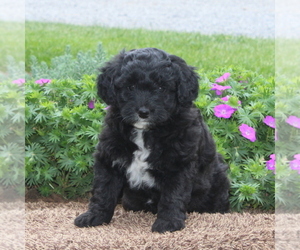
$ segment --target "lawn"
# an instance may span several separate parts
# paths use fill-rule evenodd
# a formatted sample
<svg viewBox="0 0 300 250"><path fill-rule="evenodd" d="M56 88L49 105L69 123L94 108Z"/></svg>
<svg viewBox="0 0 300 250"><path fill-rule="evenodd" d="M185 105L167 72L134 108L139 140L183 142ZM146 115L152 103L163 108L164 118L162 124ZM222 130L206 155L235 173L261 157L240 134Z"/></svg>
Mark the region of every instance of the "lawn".
<svg viewBox="0 0 300 250"><path fill-rule="evenodd" d="M81 26L61 24L47 23L27 22L25 39L26 43L26 69L29 70L30 60L30 56L34 55L41 61L50 62L53 57L63 54L66 45L71 45L73 54L76 55L78 51L96 50L97 44L101 42L107 54L108 58L116 54L123 49L129 50L134 48L151 47L156 47L184 58L188 64L195 66L204 71L210 70L220 67L233 65L242 67L246 69L255 71L265 76L269 76L274 75L275 63L275 43L273 39L255 39L242 36L216 35L203 35L199 33L188 33L169 31L152 31L141 29L127 29L111 28L95 26Z"/></svg>
<svg viewBox="0 0 300 250"><path fill-rule="evenodd" d="M7 56L11 56L15 58L16 61L24 61L25 55L25 42L24 44L25 36L25 31L24 24L21 23L7 22L0 21L0 71L5 70L5 66L7 62Z"/></svg>

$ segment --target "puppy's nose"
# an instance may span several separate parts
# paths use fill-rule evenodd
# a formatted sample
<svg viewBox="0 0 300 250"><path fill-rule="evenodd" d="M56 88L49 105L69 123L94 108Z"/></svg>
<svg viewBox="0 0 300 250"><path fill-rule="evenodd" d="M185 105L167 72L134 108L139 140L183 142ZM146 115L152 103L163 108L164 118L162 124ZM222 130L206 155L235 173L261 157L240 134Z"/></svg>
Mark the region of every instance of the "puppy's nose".
<svg viewBox="0 0 300 250"><path fill-rule="evenodd" d="M146 107L142 107L138 110L138 114L140 118L144 119L148 118L150 113L149 109L145 108Z"/></svg>

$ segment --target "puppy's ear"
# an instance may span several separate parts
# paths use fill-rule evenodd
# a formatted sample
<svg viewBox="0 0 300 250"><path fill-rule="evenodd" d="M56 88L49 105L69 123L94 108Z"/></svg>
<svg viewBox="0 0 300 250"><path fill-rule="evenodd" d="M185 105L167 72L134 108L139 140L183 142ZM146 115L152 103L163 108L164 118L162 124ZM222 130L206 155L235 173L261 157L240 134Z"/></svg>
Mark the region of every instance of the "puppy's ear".
<svg viewBox="0 0 300 250"><path fill-rule="evenodd" d="M177 87L177 91L178 99L179 103L184 106L188 106L192 104L192 101L196 99L198 95L199 86L198 83L199 75L195 72L195 68L191 66L187 65L185 61L179 57L174 55L170 55L171 62L176 65L176 67L178 71L179 77L179 82Z"/></svg>
<svg viewBox="0 0 300 250"><path fill-rule="evenodd" d="M97 79L97 83L98 95L107 105L112 105L116 104L115 91L114 85L115 83L115 79L117 79L121 74L121 69L124 56L125 52L123 50L121 53L108 62L101 68L100 69L100 73Z"/></svg>

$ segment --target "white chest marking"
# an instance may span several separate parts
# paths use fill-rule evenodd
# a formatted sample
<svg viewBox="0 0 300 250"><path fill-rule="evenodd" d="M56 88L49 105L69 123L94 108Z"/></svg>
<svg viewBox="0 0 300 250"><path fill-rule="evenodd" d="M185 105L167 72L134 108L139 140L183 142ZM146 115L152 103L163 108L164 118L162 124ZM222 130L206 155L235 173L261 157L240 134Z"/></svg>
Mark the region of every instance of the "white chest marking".
<svg viewBox="0 0 300 250"><path fill-rule="evenodd" d="M147 170L151 168L150 167L146 160L150 153L150 151L145 147L143 139L143 130L141 129L136 129L135 132L136 133L133 142L138 146L138 150L136 150L133 154L133 158L131 164L128 168L127 171L127 178L131 187L138 187L138 188L142 185L148 186L149 187L153 187L155 183L155 179L151 176Z"/></svg>

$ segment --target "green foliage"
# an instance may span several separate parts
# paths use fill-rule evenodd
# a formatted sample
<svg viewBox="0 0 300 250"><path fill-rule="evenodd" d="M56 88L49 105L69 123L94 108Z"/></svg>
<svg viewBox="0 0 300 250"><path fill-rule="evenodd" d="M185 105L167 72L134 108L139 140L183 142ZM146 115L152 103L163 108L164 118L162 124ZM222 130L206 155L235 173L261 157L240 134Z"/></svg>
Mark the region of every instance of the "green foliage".
<svg viewBox="0 0 300 250"><path fill-rule="evenodd" d="M25 102L24 93L24 88L10 82L0 82L0 124L1 128L0 133L0 185L4 188L16 189L20 194L24 194L24 171L23 167L24 161L24 111Z"/></svg>
<svg viewBox="0 0 300 250"><path fill-rule="evenodd" d="M195 103L201 111L216 142L219 152L223 155L230 166L231 190L231 205L233 210L241 210L247 208L274 209L275 182L273 172L266 168L266 163L269 159L269 156L275 152L274 137L274 129L266 125L263 121L266 116L270 116L274 117L275 107L274 89L275 85L273 78L267 79L253 72L243 70L239 68L223 68L207 73L199 72L201 77L200 84L200 91L199 96ZM215 116L214 111L214 107L220 104L227 104L236 109L230 118L220 118ZM224 86L231 86L231 88L223 91L222 95L216 95L215 91L211 90L212 86L216 79L226 72L231 74L230 78L223 82L218 84ZM253 142L242 136L238 126L245 124L255 129L257 140ZM231 96L227 102L220 99L226 96Z"/></svg>
<svg viewBox="0 0 300 250"><path fill-rule="evenodd" d="M104 104L95 101L95 108L91 110L88 106L89 102L96 99L95 76L89 76L85 75L81 81L68 79L69 80L54 80L42 86L32 81L26 83L26 185L29 187L37 187L42 195L48 195L54 192L62 195L67 198L71 198L82 195L89 190L92 178L92 170L93 160L92 156L101 126L104 114Z"/></svg>
<svg viewBox="0 0 300 250"><path fill-rule="evenodd" d="M39 63L35 56L31 56L31 74L33 79L45 78L56 79L67 79L69 78L79 80L85 74L89 75L96 74L98 69L105 60L105 54L102 48L102 44L99 44L96 51L95 55L93 57L90 51L86 52L78 52L76 58L73 58L71 51L71 47L67 45L64 55L55 57L51 60L51 65L49 66L44 62Z"/></svg>
<svg viewBox="0 0 300 250"><path fill-rule="evenodd" d="M16 79L23 78L24 76L24 71L25 67L24 62L16 62L16 60L11 56L7 56L6 61L6 70L3 72L0 71L0 81L3 82L7 82L12 80L10 79Z"/></svg>
<svg viewBox="0 0 300 250"><path fill-rule="evenodd" d="M295 161L295 156L300 155L300 125L296 126L292 126L285 121L291 116L297 117L300 121L299 97L300 77L291 80L282 76L277 78L276 91L276 109L277 131L276 152L276 207L277 211L299 211L300 207L300 159L298 162L298 169L291 169L291 161Z"/></svg>

